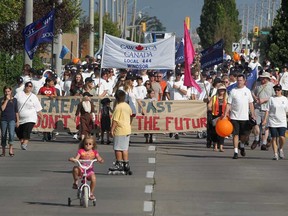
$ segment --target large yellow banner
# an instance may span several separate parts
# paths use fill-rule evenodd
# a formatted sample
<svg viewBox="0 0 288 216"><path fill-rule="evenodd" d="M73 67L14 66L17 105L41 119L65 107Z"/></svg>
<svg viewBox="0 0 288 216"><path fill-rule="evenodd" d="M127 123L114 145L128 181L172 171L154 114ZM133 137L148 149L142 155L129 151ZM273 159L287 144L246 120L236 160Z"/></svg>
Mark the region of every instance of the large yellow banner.
<svg viewBox="0 0 288 216"><path fill-rule="evenodd" d="M205 130L207 121L206 116L207 110L206 103L199 101L156 101L142 100L141 102L146 112L144 116L141 113L141 108L137 107L138 112L132 123L132 133L163 133L176 132L199 131ZM44 96L38 96L43 108L43 115L41 119L40 118L33 129L37 131L50 132L55 131L60 132L64 131L71 132L76 132L79 121L79 117L75 123L74 119L78 103L81 101L81 97L58 97L51 99ZM99 112L101 98L93 97L92 101L95 106L96 114L96 122L98 126L101 119ZM111 107L113 107L114 100L112 99Z"/></svg>

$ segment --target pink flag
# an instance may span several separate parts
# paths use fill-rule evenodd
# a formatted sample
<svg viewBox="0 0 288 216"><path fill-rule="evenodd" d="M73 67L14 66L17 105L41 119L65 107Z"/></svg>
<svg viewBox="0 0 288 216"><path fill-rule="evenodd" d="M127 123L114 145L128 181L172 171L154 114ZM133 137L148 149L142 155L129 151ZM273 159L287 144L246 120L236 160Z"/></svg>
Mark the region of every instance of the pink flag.
<svg viewBox="0 0 288 216"><path fill-rule="evenodd" d="M196 88L198 92L202 92L201 88L199 86L193 78L192 79L191 72L191 64L192 64L194 59L195 53L191 38L185 21L184 22L184 56L185 64L184 81L184 85L188 87L190 87L192 86Z"/></svg>

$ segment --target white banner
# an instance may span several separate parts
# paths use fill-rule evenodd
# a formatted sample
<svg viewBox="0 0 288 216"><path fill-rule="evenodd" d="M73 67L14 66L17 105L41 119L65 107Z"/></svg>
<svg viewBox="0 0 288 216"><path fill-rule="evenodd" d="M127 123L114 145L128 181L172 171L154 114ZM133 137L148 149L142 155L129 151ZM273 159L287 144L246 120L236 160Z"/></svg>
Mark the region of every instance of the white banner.
<svg viewBox="0 0 288 216"><path fill-rule="evenodd" d="M175 70L175 36L171 36L170 38L164 39L157 42L153 43L142 44L133 42L106 34L104 36L101 65L102 68L120 68L143 69L168 69Z"/></svg>

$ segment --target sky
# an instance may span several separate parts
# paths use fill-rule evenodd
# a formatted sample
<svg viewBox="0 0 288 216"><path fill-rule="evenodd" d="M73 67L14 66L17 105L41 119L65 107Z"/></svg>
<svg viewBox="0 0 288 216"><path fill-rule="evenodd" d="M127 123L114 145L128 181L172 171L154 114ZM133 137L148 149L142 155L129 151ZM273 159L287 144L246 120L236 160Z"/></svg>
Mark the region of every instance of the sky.
<svg viewBox="0 0 288 216"><path fill-rule="evenodd" d="M191 28L192 30L197 28L200 24L200 17L202 10L204 0L137 0L137 12L142 11L146 13L150 16L156 16L162 23L166 28L166 32L175 32L177 36L183 36L183 23L186 16L190 16ZM236 4L240 14L246 6L250 6L250 14L254 9L255 3L260 6L261 0L236 0ZM83 10L88 11L89 7L89 0L82 0L82 6ZM128 0L130 7L129 6L130 15L132 12L133 0ZM267 0L264 0L265 4L269 4ZM98 0L95 0L97 5ZM107 1L111 3L111 0ZM95 6L96 11L97 6ZM251 27L252 29L252 22ZM105 0L102 1L105 2Z"/></svg>

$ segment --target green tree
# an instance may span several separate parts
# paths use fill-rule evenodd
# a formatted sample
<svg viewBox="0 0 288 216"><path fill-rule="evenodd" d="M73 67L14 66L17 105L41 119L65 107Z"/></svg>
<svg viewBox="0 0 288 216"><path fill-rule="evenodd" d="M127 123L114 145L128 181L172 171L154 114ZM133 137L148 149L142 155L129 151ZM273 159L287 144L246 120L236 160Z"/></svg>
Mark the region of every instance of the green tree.
<svg viewBox="0 0 288 216"><path fill-rule="evenodd" d="M1 0L0 3L0 59L0 90L3 85L15 83L15 78L21 74L22 69L24 62L24 40L22 34L22 32L25 26L25 0ZM55 28L55 33L58 33L60 28L64 32L72 32L76 28L77 20L81 13L81 6L77 0L63 0L62 4L58 4L58 0L33 0L33 19L34 21L44 16L55 6L56 11ZM33 68L39 68L43 67L41 60L36 54L33 60ZM36 53L45 52L46 50L47 44L41 44Z"/></svg>
<svg viewBox="0 0 288 216"><path fill-rule="evenodd" d="M20 18L23 6L23 2L22 2L18 0L1 0L0 5L0 12L1 10L0 17L0 24L13 22L14 21L19 19Z"/></svg>
<svg viewBox="0 0 288 216"><path fill-rule="evenodd" d="M200 19L201 22L197 32L199 35L201 42L200 42L203 48L207 48L222 38L226 44L224 49L228 52L230 51L232 42L238 42L240 38L241 28L240 21L238 18L239 13L237 9L235 0L204 0L204 4L202 9L202 13Z"/></svg>
<svg viewBox="0 0 288 216"><path fill-rule="evenodd" d="M58 0L38 0L33 2L33 21L39 19L48 13L53 7L56 9L55 22L55 33L58 33L60 28L64 32L69 32L74 31L77 24L77 20L81 14L81 7L77 0L63 0L62 4L58 4ZM11 54L15 54L15 52L23 51L24 47L24 40L22 34L22 32L25 26L25 8L22 6L25 5L25 0L14 1L16 2L21 2L22 7L15 7L15 11L13 10L14 15L10 13L6 13L6 16L1 13L0 20L0 51L8 52ZM39 52L45 51L46 44L42 44L39 48ZM1 0L0 8L4 7ZM14 0L10 3L8 4L13 4ZM10 0L6 1L10 2ZM18 15L20 12L20 16Z"/></svg>
<svg viewBox="0 0 288 216"><path fill-rule="evenodd" d="M288 1L282 1L282 3L280 9L278 10L276 18L274 19L272 28L269 36L268 37L268 44L269 48L267 53L270 60L276 64L274 65L280 66L280 68L283 64L288 63Z"/></svg>
<svg viewBox="0 0 288 216"><path fill-rule="evenodd" d="M105 33L118 37L121 35L121 32L119 28L117 23L112 22L109 14L105 14L103 17L103 33ZM95 38L95 49L98 50L99 48L99 13L95 13L94 20L94 32L96 37Z"/></svg>

